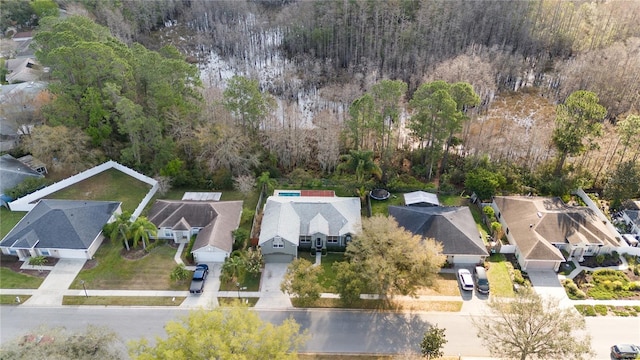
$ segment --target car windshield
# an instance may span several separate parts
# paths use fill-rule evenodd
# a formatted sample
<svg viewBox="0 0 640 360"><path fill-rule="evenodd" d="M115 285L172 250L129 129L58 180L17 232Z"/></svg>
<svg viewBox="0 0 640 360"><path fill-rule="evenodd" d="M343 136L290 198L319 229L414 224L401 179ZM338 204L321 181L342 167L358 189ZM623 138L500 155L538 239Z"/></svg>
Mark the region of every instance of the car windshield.
<svg viewBox="0 0 640 360"><path fill-rule="evenodd" d="M479 285L488 285L488 280L484 279L479 279L478 282Z"/></svg>
<svg viewBox="0 0 640 360"><path fill-rule="evenodd" d="M204 276L204 270L202 269L197 269L194 274L193 278L196 279L202 279Z"/></svg>

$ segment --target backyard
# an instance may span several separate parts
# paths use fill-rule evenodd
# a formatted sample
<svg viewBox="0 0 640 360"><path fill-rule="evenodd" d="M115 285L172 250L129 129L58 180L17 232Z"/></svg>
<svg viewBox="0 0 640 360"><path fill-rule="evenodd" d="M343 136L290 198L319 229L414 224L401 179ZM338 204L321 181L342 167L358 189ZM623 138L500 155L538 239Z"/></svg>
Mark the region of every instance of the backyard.
<svg viewBox="0 0 640 360"><path fill-rule="evenodd" d="M110 169L47 196L46 198L53 199L80 200L109 201L118 201L122 202L122 210L125 211L133 212L150 189L149 185L115 169Z"/></svg>
<svg viewBox="0 0 640 360"><path fill-rule="evenodd" d="M14 212L9 210L4 207L0 207L0 239L4 238L9 232L26 214L26 212Z"/></svg>

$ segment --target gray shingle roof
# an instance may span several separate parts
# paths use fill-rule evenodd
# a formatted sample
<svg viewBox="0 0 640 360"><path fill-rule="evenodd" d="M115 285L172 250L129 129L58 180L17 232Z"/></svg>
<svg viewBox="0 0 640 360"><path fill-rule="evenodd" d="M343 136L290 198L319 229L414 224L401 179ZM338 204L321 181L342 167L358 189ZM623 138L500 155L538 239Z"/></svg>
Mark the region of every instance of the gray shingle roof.
<svg viewBox="0 0 640 360"><path fill-rule="evenodd" d="M400 226L413 233L428 238L432 238L443 244L443 254L448 255L488 255L487 251L472 215L468 207L422 207L400 206L389 206L389 215L395 218Z"/></svg>
<svg viewBox="0 0 640 360"><path fill-rule="evenodd" d="M8 154L0 156L0 193L3 193L7 190L16 186L29 177L43 177L43 176L25 164Z"/></svg>
<svg viewBox="0 0 640 360"><path fill-rule="evenodd" d="M308 235L316 231L326 231L325 235L336 236L358 233L361 228L360 199L351 197L325 197L303 196L299 197L279 196L271 196L267 200L262 221L259 245L277 236L278 236L298 246L300 235Z"/></svg>
<svg viewBox="0 0 640 360"><path fill-rule="evenodd" d="M95 201L79 201L43 199L10 231L0 243L2 247L28 248L87 249L101 232L103 227L121 204L117 202Z"/></svg>

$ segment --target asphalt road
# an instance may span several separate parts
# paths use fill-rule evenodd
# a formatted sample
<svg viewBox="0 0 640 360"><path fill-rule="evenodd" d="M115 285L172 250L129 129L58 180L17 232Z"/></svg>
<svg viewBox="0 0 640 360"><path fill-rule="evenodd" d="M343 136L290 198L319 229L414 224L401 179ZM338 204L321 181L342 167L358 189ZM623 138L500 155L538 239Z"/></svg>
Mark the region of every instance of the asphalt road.
<svg viewBox="0 0 640 360"><path fill-rule="evenodd" d="M302 351L326 353L404 353L418 350L418 345L425 330L434 323L446 329L447 343L444 348L445 355L488 356L488 351L477 337L468 315L454 314L407 314L330 310L302 310L284 311L266 310L258 312L262 319L277 324L291 316L305 329L309 331L310 339ZM187 310L180 309L72 307L48 308L34 308L7 306L0 306L0 343L10 340L43 324L50 326L64 326L71 330L81 330L89 324L106 326L116 331L122 339L138 339L142 336L149 338L164 336L163 326L166 322L187 314ZM592 337L592 346L596 353L596 359L609 359L609 347L616 343L640 343L640 318L597 317L587 319L587 327Z"/></svg>

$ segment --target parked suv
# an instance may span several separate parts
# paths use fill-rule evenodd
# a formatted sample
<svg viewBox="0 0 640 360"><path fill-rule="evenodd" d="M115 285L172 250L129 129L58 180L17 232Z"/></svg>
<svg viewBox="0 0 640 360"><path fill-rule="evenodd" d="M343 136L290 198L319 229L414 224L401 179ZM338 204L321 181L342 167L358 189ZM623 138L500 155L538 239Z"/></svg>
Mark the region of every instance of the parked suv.
<svg viewBox="0 0 640 360"><path fill-rule="evenodd" d="M202 293L205 281L209 270L207 264L198 264L193 275L192 280L190 287L190 293L196 294L197 293Z"/></svg>
<svg viewBox="0 0 640 360"><path fill-rule="evenodd" d="M474 268L474 281L478 292L484 294L489 294L490 290L490 285L487 277L486 270L482 266L478 266Z"/></svg>
<svg viewBox="0 0 640 360"><path fill-rule="evenodd" d="M613 358L618 359L636 359L640 352L640 348L634 345L628 344L621 344L619 345L614 345L611 349L611 354Z"/></svg>

